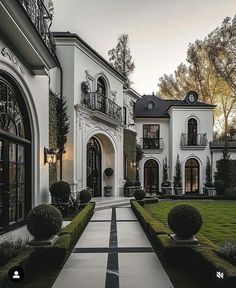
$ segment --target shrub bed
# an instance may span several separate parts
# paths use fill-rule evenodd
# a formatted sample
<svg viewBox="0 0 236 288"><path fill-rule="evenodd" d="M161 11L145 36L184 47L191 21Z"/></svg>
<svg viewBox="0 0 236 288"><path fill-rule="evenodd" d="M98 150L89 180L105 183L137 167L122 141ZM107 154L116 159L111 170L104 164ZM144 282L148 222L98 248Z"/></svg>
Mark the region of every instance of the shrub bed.
<svg viewBox="0 0 236 288"><path fill-rule="evenodd" d="M3 266L1 267L0 272L0 287L8 288L12 287L13 283L9 281L8 273L9 271L12 267L21 267L24 271L26 276L31 269L30 262L30 258L33 251L33 248L23 248L21 252L16 256L13 258ZM24 287L19 284L18 287Z"/></svg>
<svg viewBox="0 0 236 288"><path fill-rule="evenodd" d="M200 246L185 246L181 247L173 245L173 244L169 237L170 230L160 221L153 217L136 201L131 201L131 206L134 212L147 234L153 239L154 249L161 251L164 257L170 264L174 264L175 266L180 265L192 270L197 274L204 278L204 282L209 286L206 287L213 287L216 279L216 271L220 268L226 272L226 277L221 287L235 287L236 279L236 267L229 262L217 255L217 249L218 247L201 234L197 234L197 237L201 244Z"/></svg>
<svg viewBox="0 0 236 288"><path fill-rule="evenodd" d="M27 247L23 248L22 251L3 266L1 267L0 274L0 287L8 288L13 287L9 280L8 275L9 269L15 266L20 267L25 271L25 276L24 281L16 286L19 287L25 287L29 284L27 275L32 275L33 272L37 276L39 271L48 271L53 270L56 274L51 278L55 279L61 268L69 256L74 246L78 240L86 226L93 214L95 203L88 203L85 207L78 215L74 217L70 224L60 231L59 238L56 242L54 246L50 247L39 247L35 248ZM46 284L50 282L50 288L52 279L45 279Z"/></svg>

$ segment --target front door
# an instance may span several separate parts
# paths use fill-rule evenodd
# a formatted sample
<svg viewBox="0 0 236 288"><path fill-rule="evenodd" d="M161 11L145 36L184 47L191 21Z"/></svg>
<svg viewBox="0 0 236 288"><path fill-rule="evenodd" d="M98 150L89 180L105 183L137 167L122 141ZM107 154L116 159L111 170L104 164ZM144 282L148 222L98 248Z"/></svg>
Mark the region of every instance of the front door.
<svg viewBox="0 0 236 288"><path fill-rule="evenodd" d="M100 145L98 141L95 137L92 137L89 141L87 145L87 186L92 192L93 197L101 197L101 149Z"/></svg>
<svg viewBox="0 0 236 288"><path fill-rule="evenodd" d="M144 168L144 184L145 192L148 193L153 194L157 194L159 191L159 166L157 162L155 160L151 159L151 160L146 161Z"/></svg>

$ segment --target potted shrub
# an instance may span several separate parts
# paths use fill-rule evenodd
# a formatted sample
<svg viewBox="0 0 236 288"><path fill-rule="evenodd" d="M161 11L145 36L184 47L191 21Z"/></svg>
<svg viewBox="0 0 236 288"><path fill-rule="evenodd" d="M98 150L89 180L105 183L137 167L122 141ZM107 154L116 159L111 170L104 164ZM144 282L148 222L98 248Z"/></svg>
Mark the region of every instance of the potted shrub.
<svg viewBox="0 0 236 288"><path fill-rule="evenodd" d="M124 196L128 197L132 197L134 193L134 189L135 191L134 187L136 185L134 185L135 183L129 180L127 180L124 186Z"/></svg>
<svg viewBox="0 0 236 288"><path fill-rule="evenodd" d="M168 224L170 228L175 234L171 234L172 241L173 239L176 244L197 244L198 240L193 236L198 233L202 226L202 219L201 215L198 210L194 207L190 205L184 204L175 207L169 212L168 217Z"/></svg>
<svg viewBox="0 0 236 288"><path fill-rule="evenodd" d="M112 190L112 186L108 185L104 187L104 195L108 197L111 196ZM113 174L113 169L111 168L106 168L104 172L104 173L108 178L112 176Z"/></svg>
<svg viewBox="0 0 236 288"><path fill-rule="evenodd" d="M81 190L79 194L79 199L81 204L86 204L90 202L92 198L91 192L86 189L82 190Z"/></svg>
<svg viewBox="0 0 236 288"><path fill-rule="evenodd" d="M174 182L174 186L175 194L178 195L182 195L182 181L181 168L181 164L179 159L179 155L177 155L175 170Z"/></svg>
<svg viewBox="0 0 236 288"><path fill-rule="evenodd" d="M171 181L167 180L168 181L162 182L161 187L163 196L164 195L171 195L172 188Z"/></svg>
<svg viewBox="0 0 236 288"><path fill-rule="evenodd" d="M138 189L134 192L134 196L136 200L143 200L144 199L146 194L144 190L142 189Z"/></svg>
<svg viewBox="0 0 236 288"><path fill-rule="evenodd" d="M26 225L28 230L35 238L34 240L29 243L32 245L45 245L51 245L56 241L50 242L52 243L45 241L47 242L42 241L47 239L52 238L56 240L58 237L54 236L60 231L62 224L62 215L58 209L51 205L45 204L41 204L41 205L34 207L29 213L26 219Z"/></svg>

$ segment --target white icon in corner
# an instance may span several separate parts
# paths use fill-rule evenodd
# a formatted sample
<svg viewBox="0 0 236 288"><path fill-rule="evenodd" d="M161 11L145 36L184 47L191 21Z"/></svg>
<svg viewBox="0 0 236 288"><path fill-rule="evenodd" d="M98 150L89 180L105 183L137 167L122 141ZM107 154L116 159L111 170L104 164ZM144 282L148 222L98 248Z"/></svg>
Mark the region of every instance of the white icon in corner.
<svg viewBox="0 0 236 288"><path fill-rule="evenodd" d="M18 271L14 271L13 279L20 279L19 272Z"/></svg>
<svg viewBox="0 0 236 288"><path fill-rule="evenodd" d="M224 272L217 271L216 273L216 277L220 279L224 279Z"/></svg>

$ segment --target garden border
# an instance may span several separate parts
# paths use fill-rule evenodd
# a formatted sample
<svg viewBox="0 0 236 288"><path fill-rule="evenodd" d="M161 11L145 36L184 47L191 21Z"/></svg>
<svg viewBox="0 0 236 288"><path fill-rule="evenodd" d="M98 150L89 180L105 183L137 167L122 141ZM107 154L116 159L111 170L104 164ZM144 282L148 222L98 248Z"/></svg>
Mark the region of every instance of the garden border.
<svg viewBox="0 0 236 288"><path fill-rule="evenodd" d="M169 237L170 230L161 221L151 216L136 200L131 200L131 207L140 223L147 235L153 242L155 251L161 250L165 259L170 263L187 267L191 265L191 269L195 269L196 273L202 277L207 284L211 285L215 282L217 286L215 274L218 269L223 269L226 273L226 277L223 283L224 287L235 287L236 277L236 267L229 262L217 255L216 252L217 246L209 240L203 235L199 233L197 237L200 240L201 246L185 246L181 247L173 245ZM177 260L181 258L181 262Z"/></svg>

